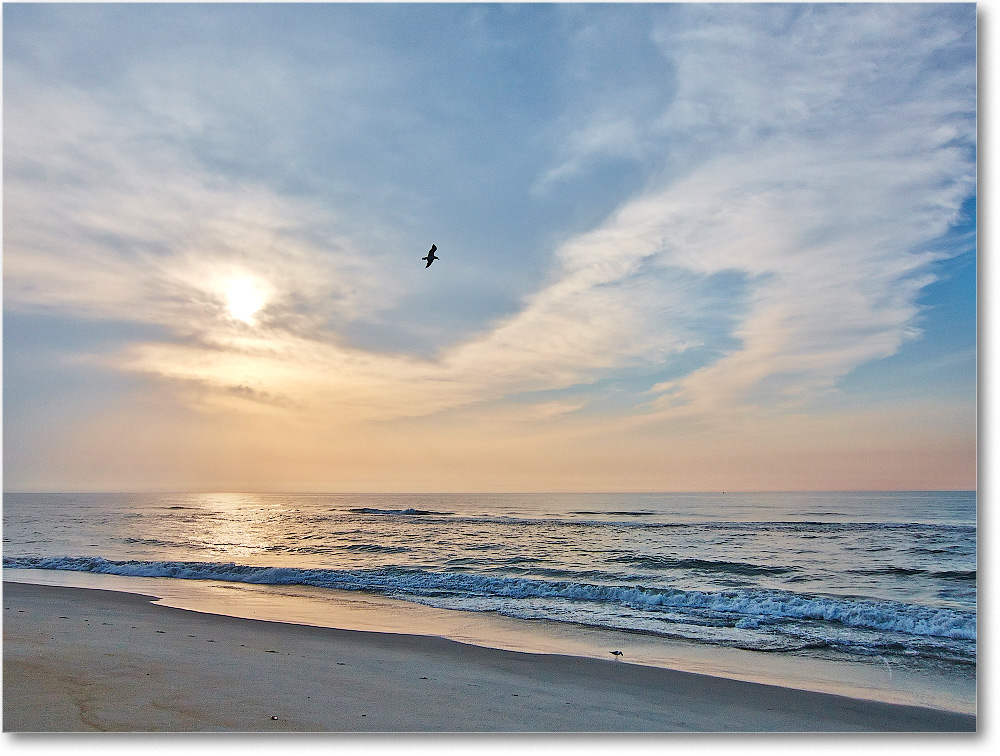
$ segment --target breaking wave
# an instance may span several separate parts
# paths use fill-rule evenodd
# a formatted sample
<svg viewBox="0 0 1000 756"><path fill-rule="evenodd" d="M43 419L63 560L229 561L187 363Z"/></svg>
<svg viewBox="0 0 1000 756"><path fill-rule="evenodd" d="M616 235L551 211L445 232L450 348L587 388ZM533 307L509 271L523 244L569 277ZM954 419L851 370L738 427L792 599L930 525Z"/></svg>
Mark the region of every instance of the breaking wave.
<svg viewBox="0 0 1000 756"><path fill-rule="evenodd" d="M463 599L489 598L493 610L516 609L517 601L529 601L546 619L575 621L572 606L608 605L654 615L666 613L695 621L709 616L714 624L751 629L787 621L812 621L861 630L918 637L976 641L976 614L953 609L928 607L892 601L855 600L849 598L802 594L760 588L717 592L621 585L599 585L569 580L542 580L394 567L348 570L257 566L210 562L111 560L98 557L12 557L2 560L5 568L67 570L130 576L229 581L265 585L304 585L343 590L367 591L412 600L440 597ZM546 616L544 600L560 602L561 609ZM497 598L514 602L506 605L496 603ZM474 600L461 608L475 609Z"/></svg>

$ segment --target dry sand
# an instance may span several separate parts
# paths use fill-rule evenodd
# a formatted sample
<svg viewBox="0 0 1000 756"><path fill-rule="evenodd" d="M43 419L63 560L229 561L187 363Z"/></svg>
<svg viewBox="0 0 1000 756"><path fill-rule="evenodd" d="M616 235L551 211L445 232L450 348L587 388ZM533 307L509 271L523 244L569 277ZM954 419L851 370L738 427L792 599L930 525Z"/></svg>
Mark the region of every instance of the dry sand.
<svg viewBox="0 0 1000 756"><path fill-rule="evenodd" d="M975 731L975 717L936 710L878 703L617 662L481 648L434 637L341 630L235 618L153 605L148 597L116 592L4 582L3 731L127 731L556 732L643 731L780 732Z"/></svg>

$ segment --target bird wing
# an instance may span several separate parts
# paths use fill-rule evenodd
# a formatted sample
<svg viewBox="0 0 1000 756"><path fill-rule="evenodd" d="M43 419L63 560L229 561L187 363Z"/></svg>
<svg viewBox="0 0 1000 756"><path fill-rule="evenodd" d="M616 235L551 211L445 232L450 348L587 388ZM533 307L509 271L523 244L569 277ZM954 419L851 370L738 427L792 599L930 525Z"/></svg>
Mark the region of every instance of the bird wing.
<svg viewBox="0 0 1000 756"><path fill-rule="evenodd" d="M433 255L433 254L436 250L437 249L436 244L432 244L432 246L428 254Z"/></svg>

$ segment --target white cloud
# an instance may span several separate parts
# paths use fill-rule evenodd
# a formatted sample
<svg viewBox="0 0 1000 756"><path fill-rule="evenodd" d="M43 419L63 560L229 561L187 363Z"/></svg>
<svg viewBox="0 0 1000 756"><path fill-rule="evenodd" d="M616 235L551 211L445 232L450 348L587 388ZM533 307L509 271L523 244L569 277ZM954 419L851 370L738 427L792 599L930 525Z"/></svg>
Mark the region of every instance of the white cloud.
<svg viewBox="0 0 1000 756"><path fill-rule="evenodd" d="M208 327L214 314L225 309L227 282L235 275L258 276L277 291L277 303L271 317L289 326L317 328L330 319L348 319L386 305L397 292L350 240L336 232L336 216L314 204L282 197L258 183L225 176L207 169L159 132L154 114L136 111L120 103L104 103L81 92L32 82L30 94L22 92L7 99L5 230L5 299L12 308L61 310L77 315L165 325L186 334Z"/></svg>
<svg viewBox="0 0 1000 756"><path fill-rule="evenodd" d="M668 361L698 337L696 320L719 315L706 310L691 282L733 272L746 284L740 301L725 308L740 346L706 367L662 385L656 412L720 413L760 404L802 403L865 361L891 355L912 331L917 293L928 282L929 242L946 231L972 187L974 164L964 144L973 141L971 68L936 65L935 56L955 41L951 29L930 24L924 10L838 7L825 10L688 8L689 19L651 32L678 72L679 86L667 108L609 120L604 112L571 128L557 165L542 172L541 186L573 178L597 155L639 156L673 167L642 195L623 202L606 222L557 246L550 278L523 301L520 311L425 360L346 347L336 326L386 309L406 291L404 280L340 229L335 210L288 198L245 177L225 177L198 162L177 137L209 128L203 99L162 105L172 116L164 139L154 113L52 87L21 88L8 104L5 293L12 308L54 308L88 316L155 323L174 331L176 342L135 344L111 360L117 367L169 378L226 407L250 399L267 412L287 401L340 422L412 416L592 381L611 369ZM226 283L242 273L267 282L271 293L254 331L226 317ZM563 405L546 404L537 413L561 414Z"/></svg>

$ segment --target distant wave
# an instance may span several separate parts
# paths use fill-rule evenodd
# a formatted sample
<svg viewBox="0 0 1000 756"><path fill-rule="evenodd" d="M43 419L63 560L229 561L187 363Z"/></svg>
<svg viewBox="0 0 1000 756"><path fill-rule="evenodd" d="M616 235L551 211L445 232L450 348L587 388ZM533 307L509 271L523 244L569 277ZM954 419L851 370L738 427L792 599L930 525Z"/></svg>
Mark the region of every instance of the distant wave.
<svg viewBox="0 0 1000 756"><path fill-rule="evenodd" d="M746 521L644 521L638 518L659 514L653 511L597 510L573 510L570 514L598 517L615 517L614 527L644 530L655 530L669 528L716 531L765 532L807 534L811 533L824 534L896 531L929 532L959 536L975 535L975 526L917 523L883 522L830 522L806 520ZM429 523L438 522L437 517L447 518L440 521L455 524L514 525L543 525L551 527L582 528L580 527L603 528L609 524L607 519L578 519L559 517L539 517L484 515L459 515L454 512L417 509L385 509L370 507L358 507L342 510L353 514L396 515L415 515Z"/></svg>
<svg viewBox="0 0 1000 756"><path fill-rule="evenodd" d="M132 544L148 545L153 546L174 546L181 545L174 541L165 541L161 539L150 538L124 537L121 542Z"/></svg>
<svg viewBox="0 0 1000 756"><path fill-rule="evenodd" d="M784 574L795 571L794 567L762 565L749 563L699 559L695 558L674 558L652 555L640 555L636 554L609 558L609 562L630 564L653 569L696 569L719 572L724 572L747 575Z"/></svg>
<svg viewBox="0 0 1000 756"><path fill-rule="evenodd" d="M868 575L874 576L879 575L887 575L909 577L929 574L927 570L919 568L909 568L903 567L889 566L887 567L849 569L844 571L849 574Z"/></svg>
<svg viewBox="0 0 1000 756"><path fill-rule="evenodd" d="M615 510L573 510L569 514L590 515L601 515L624 516L648 516L657 514L654 510L623 510L619 511Z"/></svg>
<svg viewBox="0 0 1000 756"><path fill-rule="evenodd" d="M374 514L397 515L423 515L442 516L454 514L451 512L441 512L411 508L403 509L382 509L366 507L360 508L352 508L348 510L353 513L360 514Z"/></svg>
<svg viewBox="0 0 1000 756"><path fill-rule="evenodd" d="M977 579L977 570L953 570L951 571L939 571L931 573L933 577L951 580L974 581Z"/></svg>
<svg viewBox="0 0 1000 756"><path fill-rule="evenodd" d="M592 584L566 580L551 581L393 567L359 570L310 569L240 565L234 563L112 560L95 557L4 557L3 566L9 568L68 570L120 575L229 581L268 585L308 585L335 589L371 591L399 597L482 597L516 599L554 599L612 605L648 612L703 612L730 617L730 625L753 628L754 623L787 620L821 621L866 630L973 641L976 637L976 618L973 613L890 601L864 601L762 589L718 592Z"/></svg>
<svg viewBox="0 0 1000 756"><path fill-rule="evenodd" d="M155 538L131 537L125 537L120 539L123 543L154 547L183 548L201 548L203 544L194 542L184 541L167 540Z"/></svg>
<svg viewBox="0 0 1000 756"><path fill-rule="evenodd" d="M851 569L845 571L850 574L855 574L877 576L883 575L909 577L928 576L941 579L975 581L977 577L977 570L936 571L920 568L912 568L892 566L886 567Z"/></svg>
<svg viewBox="0 0 1000 756"><path fill-rule="evenodd" d="M343 550L353 552L376 553L401 553L410 552L412 549L405 547L384 546L376 544L353 544L342 547Z"/></svg>

